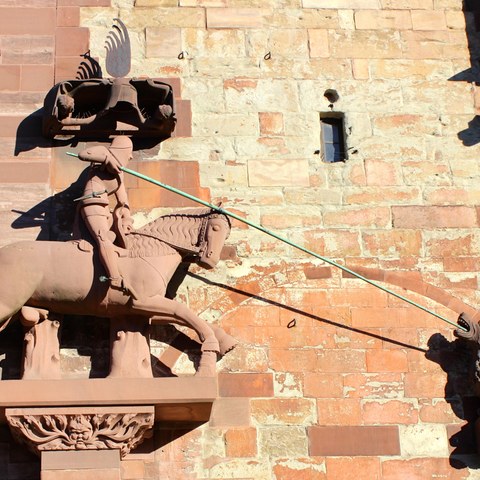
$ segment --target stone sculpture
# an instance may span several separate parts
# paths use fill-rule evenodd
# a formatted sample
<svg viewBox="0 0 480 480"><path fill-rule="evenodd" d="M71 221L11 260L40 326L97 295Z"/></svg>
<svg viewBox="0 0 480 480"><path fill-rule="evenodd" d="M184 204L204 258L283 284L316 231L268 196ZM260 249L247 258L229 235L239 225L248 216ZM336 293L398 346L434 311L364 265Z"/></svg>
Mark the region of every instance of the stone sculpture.
<svg viewBox="0 0 480 480"><path fill-rule="evenodd" d="M480 328L479 324L470 318L465 312L459 315L457 322L461 328L456 329L454 333L458 338L462 338L468 340L478 343L480 343Z"/></svg>
<svg viewBox="0 0 480 480"><path fill-rule="evenodd" d="M132 156L133 146L129 137L121 136L114 139L110 147L100 146L91 147L84 150L78 156L80 160L91 162L88 178L84 190L84 195L77 199L80 212L85 223L98 248L98 253L107 275L102 278L115 288L122 289L132 294L134 289L128 285L118 269L118 255L126 255L126 235L131 232L133 224L130 213L127 194L123 179L124 175L120 167L125 167ZM115 196L115 203L113 215L110 211L109 200L111 196Z"/></svg>
<svg viewBox="0 0 480 480"><path fill-rule="evenodd" d="M127 29L120 19L115 19L116 22L106 41L106 70L113 78L95 78L64 81L56 85L48 94L44 103L43 134L48 137L60 135L92 136L117 134L121 131L143 137L169 138L175 126L174 98L171 86L158 80L148 79L126 78L130 69L130 43Z"/></svg>
<svg viewBox="0 0 480 480"><path fill-rule="evenodd" d="M477 348L477 358L475 362L475 376L477 381L480 382L480 326L478 322L473 320L470 316L465 313L459 315L457 322L461 328L456 329L454 333L456 337L461 338L467 341L475 343Z"/></svg>
<svg viewBox="0 0 480 480"><path fill-rule="evenodd" d="M17 441L26 445L33 453L38 454L44 451L97 450L118 449L122 458L126 455L146 438L151 437L154 421L154 415L151 408L140 407L136 406L135 409L124 407L99 407L88 409L84 412L78 407L72 408L64 407L51 412L46 409L13 410L6 415L12 434Z"/></svg>
<svg viewBox="0 0 480 480"><path fill-rule="evenodd" d="M201 342L202 355L196 374L204 376L214 375L217 354L224 354L235 346L236 341L220 329L210 326L184 305L164 297L168 283L180 262L188 260L208 269L213 268L219 260L222 247L231 230L228 217L210 209L193 209L189 211L163 216L126 236L127 245L123 255L118 258L119 269L127 283L134 286L136 294L135 299L123 289L111 288L110 283L101 281L104 269L96 248L84 239L65 242L21 242L12 244L0 249L0 322L3 330L12 317L18 316L31 326L48 317L48 313L100 316L117 320L136 321L140 318L160 323L175 323L187 326L196 331ZM128 363L129 359L124 356L121 360Z"/></svg>

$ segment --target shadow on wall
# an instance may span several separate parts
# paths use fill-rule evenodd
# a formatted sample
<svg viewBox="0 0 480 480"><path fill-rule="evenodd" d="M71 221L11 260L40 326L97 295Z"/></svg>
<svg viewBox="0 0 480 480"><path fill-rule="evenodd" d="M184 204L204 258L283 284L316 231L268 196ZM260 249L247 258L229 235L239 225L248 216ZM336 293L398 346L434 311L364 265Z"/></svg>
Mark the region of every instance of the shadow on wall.
<svg viewBox="0 0 480 480"><path fill-rule="evenodd" d="M470 68L454 75L448 80L455 81L462 81L471 83L475 93L475 108L478 112L480 108L480 4L479 0L463 0L463 9L466 25L466 30L470 60ZM480 143L480 116L476 115L472 120L468 122L468 128L459 132L458 137L464 145L469 147Z"/></svg>
<svg viewBox="0 0 480 480"><path fill-rule="evenodd" d="M81 197L88 174L88 166L75 181L66 189L56 194L45 199L39 203L33 206L27 211L11 210L19 215L17 219L11 224L12 229L37 228L40 230L36 240L43 240L62 241L71 239L74 227L74 222L77 205L75 199Z"/></svg>
<svg viewBox="0 0 480 480"><path fill-rule="evenodd" d="M468 468L476 469L480 468L480 460L477 454L477 443L475 433L475 424L479 416L480 399L476 396L474 391L479 390L478 381L478 375L475 371L478 345L458 338L450 343L442 334L438 333L431 336L428 342L429 349L426 354L427 359L438 364L447 373L447 382L445 386L445 399L455 415L466 423L461 426L452 425L447 428L451 452L450 457L450 463L453 468L460 469Z"/></svg>
<svg viewBox="0 0 480 480"><path fill-rule="evenodd" d="M428 350L387 337L335 322L261 296L206 279L193 273L188 273L189 276L209 285L213 285L222 289L250 298L254 298L271 305L281 308L299 316L308 317L322 324L326 324L383 341L390 344L424 353L426 359L439 365L447 373L447 381L444 391L444 398L457 418L465 422L463 425L448 425L447 430L450 446L450 465L456 469L463 469L467 468L480 469L480 459L477 453L477 444L475 436L475 423L479 417L480 399L476 394L480 389L480 356L478 345L462 339L457 339L451 342L439 333L432 335L428 342ZM293 319L285 328L294 328L297 323ZM479 371L474 371L477 364Z"/></svg>

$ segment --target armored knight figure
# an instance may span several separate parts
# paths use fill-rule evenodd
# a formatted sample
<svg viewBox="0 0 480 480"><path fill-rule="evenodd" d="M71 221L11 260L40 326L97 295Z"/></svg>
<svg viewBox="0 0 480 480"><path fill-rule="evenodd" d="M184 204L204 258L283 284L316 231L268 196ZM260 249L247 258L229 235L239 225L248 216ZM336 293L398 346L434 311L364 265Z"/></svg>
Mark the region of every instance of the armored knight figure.
<svg viewBox="0 0 480 480"><path fill-rule="evenodd" d="M91 162L91 166L84 190L84 195L78 199L81 216L97 245L101 262L108 276L100 279L110 281L111 287L127 291L134 296L131 288L125 283L118 266L118 257L126 254L126 244L125 237L132 229L132 223L127 194L124 184L124 177L121 167L125 167L132 156L132 141L127 136L119 136L114 139L109 147L101 146L96 146L88 148L79 153L78 157L83 161ZM112 217L109 199L113 194L115 198L115 204Z"/></svg>

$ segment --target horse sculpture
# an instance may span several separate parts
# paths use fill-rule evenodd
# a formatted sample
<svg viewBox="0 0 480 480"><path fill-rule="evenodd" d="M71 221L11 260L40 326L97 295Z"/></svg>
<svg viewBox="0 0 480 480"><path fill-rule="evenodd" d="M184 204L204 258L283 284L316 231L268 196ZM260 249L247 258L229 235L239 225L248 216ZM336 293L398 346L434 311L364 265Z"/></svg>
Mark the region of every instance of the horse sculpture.
<svg viewBox="0 0 480 480"><path fill-rule="evenodd" d="M28 317L33 313L33 324L49 312L125 319L143 317L154 322L169 322L187 326L195 330L202 344L202 354L196 375L212 375L215 370L216 353L224 354L235 346L235 340L220 329L210 326L183 304L165 297L168 283L182 261L192 261L207 269L213 268L219 260L222 247L230 232L230 223L228 217L211 209L192 209L187 211L163 216L127 236L127 248L118 261L123 276L135 290L135 295L131 295L120 289L111 288L107 282L102 282L103 269L95 249L86 240L75 240L64 242L36 241L15 243L0 249L0 331L20 312Z"/></svg>

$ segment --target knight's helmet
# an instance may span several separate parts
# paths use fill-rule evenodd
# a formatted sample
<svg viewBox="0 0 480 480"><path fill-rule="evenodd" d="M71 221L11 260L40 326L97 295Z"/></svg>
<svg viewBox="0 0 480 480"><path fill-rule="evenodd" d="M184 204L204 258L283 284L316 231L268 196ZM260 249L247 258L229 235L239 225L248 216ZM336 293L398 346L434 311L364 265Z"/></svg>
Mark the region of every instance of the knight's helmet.
<svg viewBox="0 0 480 480"><path fill-rule="evenodd" d="M132 140L129 137L121 135L114 138L111 144L108 148L117 160L119 160L122 166L125 167L132 158L133 146Z"/></svg>
<svg viewBox="0 0 480 480"><path fill-rule="evenodd" d="M145 119L138 106L138 96L136 88L131 84L129 79L125 78L129 73L131 65L131 52L130 41L128 31L125 25L120 19L116 18L105 44L106 52L106 67L107 71L113 78L110 94L106 106L104 110L126 115L133 115L137 122L143 123Z"/></svg>

